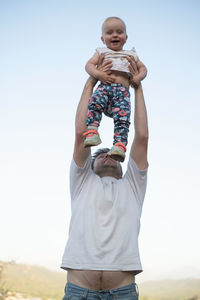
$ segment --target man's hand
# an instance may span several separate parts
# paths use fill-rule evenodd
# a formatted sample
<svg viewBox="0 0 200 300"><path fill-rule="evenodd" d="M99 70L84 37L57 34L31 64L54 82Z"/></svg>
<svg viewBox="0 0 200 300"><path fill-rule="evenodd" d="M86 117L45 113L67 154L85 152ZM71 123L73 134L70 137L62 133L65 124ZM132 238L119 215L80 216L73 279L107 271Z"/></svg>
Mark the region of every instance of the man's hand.
<svg viewBox="0 0 200 300"><path fill-rule="evenodd" d="M100 55L99 58L99 60L97 65L97 69L100 73L101 71L104 77L104 74L106 74L108 78L112 80L110 75L111 73L110 68L111 70L112 65L112 61L110 60L107 61L103 63L104 57L104 55ZM90 76L87 81L86 84L91 84L91 85L93 88L96 84L98 80L92 76Z"/></svg>
<svg viewBox="0 0 200 300"><path fill-rule="evenodd" d="M138 70L134 57L130 56L128 57L127 58L128 62L129 60L130 66L129 64L129 69L132 74L132 75L129 80L129 82L131 86L132 87L136 89L137 88L140 86L141 82L137 75L138 75Z"/></svg>
<svg viewBox="0 0 200 300"><path fill-rule="evenodd" d="M104 55L100 55L99 60L97 66L98 74L98 78L101 82L105 84L105 83L110 84L114 83L115 81L114 77L113 77L109 74L111 74L112 61L110 60L107 61L103 63L104 57Z"/></svg>
<svg viewBox="0 0 200 300"><path fill-rule="evenodd" d="M98 75L98 78L102 83L107 84L111 84L115 82L115 79L110 75L109 75L105 72L99 71L97 77Z"/></svg>
<svg viewBox="0 0 200 300"><path fill-rule="evenodd" d="M97 64L97 68L99 71L106 72L108 75L112 73L111 72L110 70L112 66L112 61L110 60L108 60L103 63L105 57L106 56L102 54L102 55L99 56L99 59Z"/></svg>

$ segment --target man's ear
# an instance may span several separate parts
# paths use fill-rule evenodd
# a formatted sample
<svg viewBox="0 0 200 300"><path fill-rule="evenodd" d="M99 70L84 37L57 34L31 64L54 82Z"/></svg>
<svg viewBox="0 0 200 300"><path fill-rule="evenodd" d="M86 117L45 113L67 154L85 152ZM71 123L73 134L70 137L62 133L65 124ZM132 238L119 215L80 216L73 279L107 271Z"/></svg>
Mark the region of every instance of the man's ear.
<svg viewBox="0 0 200 300"><path fill-rule="evenodd" d="M105 44L103 36L101 36L101 41Z"/></svg>

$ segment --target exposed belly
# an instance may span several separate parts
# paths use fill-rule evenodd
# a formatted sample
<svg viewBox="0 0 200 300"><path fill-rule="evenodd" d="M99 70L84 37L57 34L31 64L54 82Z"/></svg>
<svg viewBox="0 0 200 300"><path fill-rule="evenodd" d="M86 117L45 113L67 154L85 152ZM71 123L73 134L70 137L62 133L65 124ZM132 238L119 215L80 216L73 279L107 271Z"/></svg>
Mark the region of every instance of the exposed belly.
<svg viewBox="0 0 200 300"><path fill-rule="evenodd" d="M120 83L127 87L128 89L129 87L129 78L127 74L125 73L120 72L116 71L111 71L112 73L111 72L112 77L116 78L115 79L115 83Z"/></svg>
<svg viewBox="0 0 200 300"><path fill-rule="evenodd" d="M131 284L135 282L135 278L133 272L121 271L95 271L75 270L69 269L67 278L69 282L82 287L95 290L104 290L117 288Z"/></svg>

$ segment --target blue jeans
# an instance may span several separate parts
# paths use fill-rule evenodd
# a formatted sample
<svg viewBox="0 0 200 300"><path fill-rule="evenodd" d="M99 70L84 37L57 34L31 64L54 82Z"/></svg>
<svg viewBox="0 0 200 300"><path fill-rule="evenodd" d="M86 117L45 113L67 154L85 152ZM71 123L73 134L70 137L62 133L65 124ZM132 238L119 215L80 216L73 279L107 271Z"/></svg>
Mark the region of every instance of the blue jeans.
<svg viewBox="0 0 200 300"><path fill-rule="evenodd" d="M114 289L106 290L93 290L81 287L80 287L69 282L66 284L65 291L65 295L63 299L64 300L116 300L138 300L138 289L136 284L132 284L122 287Z"/></svg>

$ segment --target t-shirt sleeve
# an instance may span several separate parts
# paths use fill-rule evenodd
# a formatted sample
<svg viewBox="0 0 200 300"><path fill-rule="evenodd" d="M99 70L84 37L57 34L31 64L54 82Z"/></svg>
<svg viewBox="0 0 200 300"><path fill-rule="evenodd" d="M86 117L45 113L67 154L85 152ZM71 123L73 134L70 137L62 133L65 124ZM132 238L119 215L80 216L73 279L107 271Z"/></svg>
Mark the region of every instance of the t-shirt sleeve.
<svg viewBox="0 0 200 300"><path fill-rule="evenodd" d="M107 48L103 47L104 48L96 48L96 52L100 55L106 53L107 52Z"/></svg>
<svg viewBox="0 0 200 300"><path fill-rule="evenodd" d="M136 196L136 198L139 202L141 206L143 203L146 190L147 182L147 169L145 170L140 170L133 159L130 156L127 167L127 170L124 176L124 180L127 180L131 186L132 189Z"/></svg>
<svg viewBox="0 0 200 300"><path fill-rule="evenodd" d="M70 186L71 200L72 200L77 197L80 192L85 181L92 172L91 165L92 160L91 156L89 156L85 163L84 167L82 168L78 166L77 165L74 160L72 160L70 168Z"/></svg>
<svg viewBox="0 0 200 300"><path fill-rule="evenodd" d="M100 54L101 56L102 50L101 52L101 48L97 48L95 49L99 56Z"/></svg>
<svg viewBox="0 0 200 300"><path fill-rule="evenodd" d="M139 58L137 53L134 47L132 47L131 52L131 54L134 58L137 63L139 59Z"/></svg>

